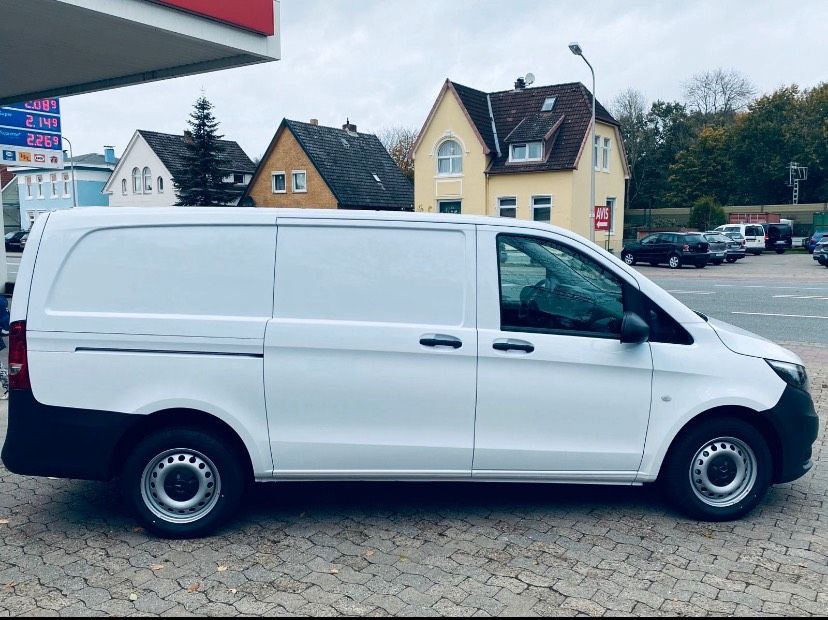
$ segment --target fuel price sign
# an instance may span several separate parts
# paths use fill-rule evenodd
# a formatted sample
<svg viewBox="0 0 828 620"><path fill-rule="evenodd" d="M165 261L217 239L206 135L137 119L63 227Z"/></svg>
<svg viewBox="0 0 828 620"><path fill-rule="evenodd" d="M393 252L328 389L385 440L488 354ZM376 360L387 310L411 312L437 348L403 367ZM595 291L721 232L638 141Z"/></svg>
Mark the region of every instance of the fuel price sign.
<svg viewBox="0 0 828 620"><path fill-rule="evenodd" d="M0 108L0 150L3 156L0 160L3 164L49 168L63 168L63 158L61 132L62 128L59 99L47 98L13 104Z"/></svg>

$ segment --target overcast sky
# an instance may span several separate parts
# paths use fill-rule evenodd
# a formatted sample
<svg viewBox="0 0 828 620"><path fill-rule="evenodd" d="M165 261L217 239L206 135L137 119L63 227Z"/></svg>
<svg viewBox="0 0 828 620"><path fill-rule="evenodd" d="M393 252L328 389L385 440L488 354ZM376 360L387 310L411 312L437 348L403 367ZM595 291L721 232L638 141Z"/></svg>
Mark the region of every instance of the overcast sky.
<svg viewBox="0 0 828 620"><path fill-rule="evenodd" d="M510 89L516 77L533 71L539 85L575 81L591 84L587 66L569 52L567 43L578 40L597 73L597 98L606 105L624 88L637 87L650 99L680 99L682 83L694 73L718 67L735 68L748 76L762 93L793 82L808 88L828 79L828 49L825 36L828 23L828 0L773 1L761 0L700 1L566 0L281 0L282 59L277 62L63 99L64 133L72 140L77 153L101 151L103 144L114 144L119 157L136 128L175 133L183 131L191 106L202 90L216 106L215 112L226 138L237 140L252 158L262 155L282 117L305 121L317 117L325 125L340 126L348 116L363 131L375 132L389 125L421 126L445 78L486 91Z"/></svg>

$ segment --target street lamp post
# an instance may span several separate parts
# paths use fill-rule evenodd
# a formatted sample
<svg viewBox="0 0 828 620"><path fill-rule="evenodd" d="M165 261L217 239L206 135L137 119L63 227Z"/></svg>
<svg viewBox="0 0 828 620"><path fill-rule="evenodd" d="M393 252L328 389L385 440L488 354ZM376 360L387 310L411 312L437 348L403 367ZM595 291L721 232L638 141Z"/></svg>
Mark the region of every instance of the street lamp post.
<svg viewBox="0 0 828 620"><path fill-rule="evenodd" d="M573 42L569 46L570 51L575 55L580 56L590 69L592 76L592 106L591 129L591 151L592 155L591 176L590 199L588 223L589 227L589 239L594 242L595 238L594 222L595 212L595 172L597 165L597 157L595 141L596 107L595 109L595 73L592 66L585 57L582 49L577 42Z"/></svg>
<svg viewBox="0 0 828 620"><path fill-rule="evenodd" d="M72 145L70 140L64 136L61 136L62 140L67 142L69 146L70 166L71 170L73 193L73 207L77 208L77 184L76 186L73 152Z"/></svg>

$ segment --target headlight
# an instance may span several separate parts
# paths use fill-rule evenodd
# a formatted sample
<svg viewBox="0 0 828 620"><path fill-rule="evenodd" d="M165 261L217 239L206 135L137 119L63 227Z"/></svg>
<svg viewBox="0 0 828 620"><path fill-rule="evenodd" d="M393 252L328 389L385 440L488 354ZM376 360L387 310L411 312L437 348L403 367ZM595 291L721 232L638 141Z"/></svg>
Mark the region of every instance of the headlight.
<svg viewBox="0 0 828 620"><path fill-rule="evenodd" d="M765 360L769 365L776 373L776 374L788 384L796 388L807 392L809 391L808 380L806 370L803 366L791 363L783 362L772 360Z"/></svg>

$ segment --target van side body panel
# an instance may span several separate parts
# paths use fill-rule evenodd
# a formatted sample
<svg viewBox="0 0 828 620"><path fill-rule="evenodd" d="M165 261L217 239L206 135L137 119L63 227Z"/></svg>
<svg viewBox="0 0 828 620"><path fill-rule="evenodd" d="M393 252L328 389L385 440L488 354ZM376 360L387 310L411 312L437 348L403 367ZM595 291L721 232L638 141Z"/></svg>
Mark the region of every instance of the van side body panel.
<svg viewBox="0 0 828 620"><path fill-rule="evenodd" d="M229 425L247 446L256 476L268 476L272 468L263 385L263 342L265 327L272 313L272 289L276 234L274 214L264 213L242 220L230 213L199 213L195 210L177 209L150 215L136 212L128 218L98 211L51 215L43 236L33 274L27 319L28 360L32 386L32 402L44 406L43 415L57 428L98 427L107 434L106 446L114 446L131 425L129 418L175 409L186 409L212 415ZM79 445L75 457L79 462L85 458ZM95 411L103 419L93 422L88 419ZM88 471L84 478L106 477Z"/></svg>

